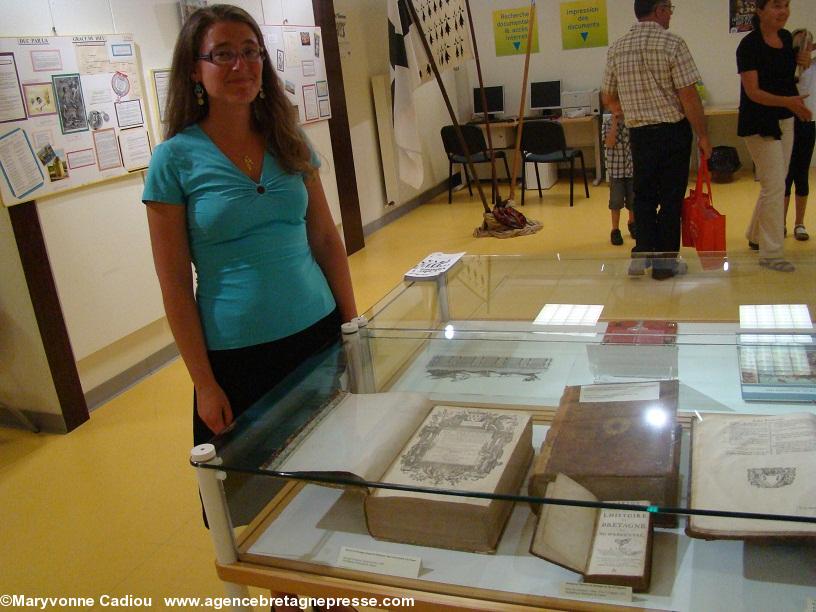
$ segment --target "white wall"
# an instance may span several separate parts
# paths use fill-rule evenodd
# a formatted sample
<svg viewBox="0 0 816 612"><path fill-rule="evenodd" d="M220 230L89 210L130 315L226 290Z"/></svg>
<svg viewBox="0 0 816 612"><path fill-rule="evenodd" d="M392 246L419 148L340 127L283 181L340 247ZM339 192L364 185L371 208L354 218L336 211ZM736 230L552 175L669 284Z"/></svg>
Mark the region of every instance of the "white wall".
<svg viewBox="0 0 816 612"><path fill-rule="evenodd" d="M383 0L335 0L335 10L347 14L346 27L349 37L348 54L342 57L343 74L360 202L362 221L364 225L375 221L391 210L385 206L387 200L383 183L376 121L371 92L371 76L389 73L389 60L387 26L387 3ZM424 181L418 190L400 181L397 207L438 184L447 178L448 166L439 134L442 126L451 123L443 99L435 81L419 87L414 94L424 155ZM456 105L457 92L454 73L448 71L443 78L449 93Z"/></svg>
<svg viewBox="0 0 816 612"><path fill-rule="evenodd" d="M164 318L159 289L153 270L145 215L141 199L144 178L139 174L38 201L40 219L83 389L87 392L173 342ZM65 35L91 33L133 33L142 65L153 142L157 142L159 133L150 81L150 70L170 66L173 45L180 28L179 6L177 0L29 0L0 0L0 36L45 35ZM28 296L8 221L8 211L4 211L0 232L2 250L11 254L0 261L4 295L0 301L0 321L11 323L0 337L1 355L31 354L18 360L29 368L36 362L45 363L32 313L21 323L16 302ZM315 25L311 0L240 0L232 2L250 12L259 22ZM340 223L339 202L327 121L304 127L323 161L321 175L335 222ZM44 397L19 392L19 373L4 362L0 368L0 400L30 410L59 413L55 395ZM35 383L38 374L29 369L28 378L46 396L49 385Z"/></svg>

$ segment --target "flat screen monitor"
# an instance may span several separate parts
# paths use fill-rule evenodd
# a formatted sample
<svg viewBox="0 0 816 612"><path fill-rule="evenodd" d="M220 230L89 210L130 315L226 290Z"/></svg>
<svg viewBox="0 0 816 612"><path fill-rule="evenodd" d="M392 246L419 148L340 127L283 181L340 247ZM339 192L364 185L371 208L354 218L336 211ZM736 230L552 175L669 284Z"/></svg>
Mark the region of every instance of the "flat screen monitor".
<svg viewBox="0 0 816 612"><path fill-rule="evenodd" d="M504 89L502 85L496 86L485 87L484 90L487 106L487 112L490 114L504 113ZM480 88L474 88L473 94L474 104L474 113L479 114L483 113L481 93Z"/></svg>
<svg viewBox="0 0 816 612"><path fill-rule="evenodd" d="M561 109L561 80L554 81L531 82L530 99L530 106L531 110L557 109Z"/></svg>

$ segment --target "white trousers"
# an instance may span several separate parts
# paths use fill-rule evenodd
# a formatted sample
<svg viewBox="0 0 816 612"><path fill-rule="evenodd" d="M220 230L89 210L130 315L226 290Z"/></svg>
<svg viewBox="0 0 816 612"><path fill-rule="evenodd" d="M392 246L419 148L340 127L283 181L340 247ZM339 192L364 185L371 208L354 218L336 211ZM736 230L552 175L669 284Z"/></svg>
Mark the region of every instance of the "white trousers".
<svg viewBox="0 0 816 612"><path fill-rule="evenodd" d="M785 182L790 162L793 143L793 118L779 121L782 132L781 140L755 135L743 138L756 167L756 173L760 183L760 191L751 220L746 231L746 236L749 241L759 244L759 255L763 258L780 258L783 254L784 228L784 200Z"/></svg>

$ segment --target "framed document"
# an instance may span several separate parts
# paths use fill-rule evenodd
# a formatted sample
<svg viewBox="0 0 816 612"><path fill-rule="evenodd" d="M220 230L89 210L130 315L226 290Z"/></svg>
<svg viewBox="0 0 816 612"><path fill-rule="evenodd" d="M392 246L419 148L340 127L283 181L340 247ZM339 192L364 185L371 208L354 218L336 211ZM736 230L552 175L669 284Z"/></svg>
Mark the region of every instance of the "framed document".
<svg viewBox="0 0 816 612"><path fill-rule="evenodd" d="M44 176L24 129L17 128L0 136L0 170L12 194L16 198L21 199L44 185Z"/></svg>
<svg viewBox="0 0 816 612"><path fill-rule="evenodd" d="M93 137L97 160L97 165L100 171L122 167L122 160L118 142L114 128L107 128L98 130L93 132Z"/></svg>
<svg viewBox="0 0 816 612"><path fill-rule="evenodd" d="M54 88L62 133L66 134L89 130L79 74L53 75L52 80Z"/></svg>
<svg viewBox="0 0 816 612"><path fill-rule="evenodd" d="M26 115L14 53L0 53L0 123L22 120L26 120Z"/></svg>
<svg viewBox="0 0 816 612"><path fill-rule="evenodd" d="M123 129L141 126L144 124L144 120L141 105L141 100L137 99L118 102L114 104L116 112L118 126Z"/></svg>
<svg viewBox="0 0 816 612"><path fill-rule="evenodd" d="M45 83L30 83L22 85L26 104L26 111L29 117L33 117L49 115L54 115L57 113L56 102L53 91L52 85L49 81Z"/></svg>

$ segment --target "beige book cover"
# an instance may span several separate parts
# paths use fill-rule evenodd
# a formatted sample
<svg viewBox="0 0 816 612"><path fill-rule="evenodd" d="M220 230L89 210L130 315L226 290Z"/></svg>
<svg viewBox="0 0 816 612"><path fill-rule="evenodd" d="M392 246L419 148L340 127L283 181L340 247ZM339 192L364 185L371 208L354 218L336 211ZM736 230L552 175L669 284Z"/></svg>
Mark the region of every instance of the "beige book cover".
<svg viewBox="0 0 816 612"><path fill-rule="evenodd" d="M690 490L690 508L697 509L786 515L816 518L816 415L808 413L793 413L778 416L707 414L701 420L693 421ZM816 538L816 524L769 520L698 516L690 516L686 531L692 538L717 539Z"/></svg>
<svg viewBox="0 0 816 612"><path fill-rule="evenodd" d="M652 531L651 515L646 512L561 505L545 504L542 509L530 548L532 554L583 575L586 582L590 582L632 587L636 591L648 591L651 571ZM591 492L564 474L558 474L555 480L547 486L546 497L553 499L564 499L585 502L599 501ZM648 501L633 501L632 504L647 505Z"/></svg>
<svg viewBox="0 0 816 612"><path fill-rule="evenodd" d="M383 482L464 492L514 494L519 490L533 455L531 416L522 412L436 405L381 477ZM513 504L509 501L376 488L367 498L365 504L367 522L370 533L377 538L414 544L487 553L494 552Z"/></svg>
<svg viewBox="0 0 816 612"><path fill-rule="evenodd" d="M393 392L374 394L340 394L310 423L292 439L285 450L266 464L265 468L279 471L343 473L366 481L459 491L517 494L533 455L531 417L523 412L433 405L424 394ZM429 546L481 552L493 552L512 508L513 502L373 488L360 490L366 495L365 510L369 533L378 538Z"/></svg>

